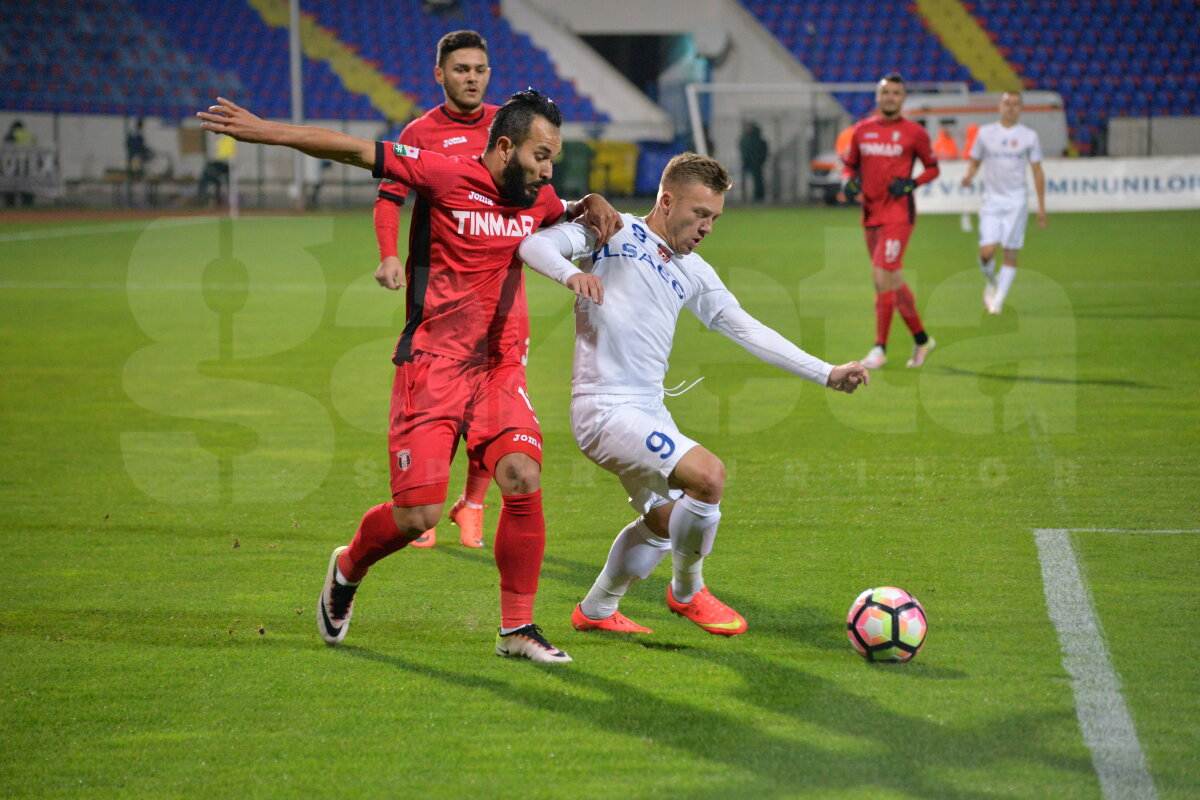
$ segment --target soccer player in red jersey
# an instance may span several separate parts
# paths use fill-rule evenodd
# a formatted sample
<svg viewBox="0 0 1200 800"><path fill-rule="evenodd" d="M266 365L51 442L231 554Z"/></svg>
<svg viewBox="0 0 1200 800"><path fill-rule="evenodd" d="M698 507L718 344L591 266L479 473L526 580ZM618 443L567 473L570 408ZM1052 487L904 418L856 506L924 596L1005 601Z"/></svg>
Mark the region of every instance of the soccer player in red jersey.
<svg viewBox="0 0 1200 800"><path fill-rule="evenodd" d="M531 620L545 544L545 526L540 489L541 443L539 424L526 389L524 365L528 340L528 317L518 245L525 236L544 225L580 215L604 242L622 225L619 214L597 194L564 204L549 184L555 159L562 147L558 107L537 91L527 90L514 95L496 114L483 155L446 157L396 142L373 142L331 130L269 122L223 98L198 116L206 129L244 141L292 147L311 156L347 163L408 185L426 200L425 211L412 219L415 267L407 288L408 318L392 359L396 365L389 435L392 500L367 511L351 543L333 550L317 611L320 636L333 645L346 635L358 584L373 564L419 537L440 519L447 493L450 461L460 436L465 437L469 457L485 465L501 489L503 501L493 552L500 573L501 621L495 653L549 663L570 662L568 654L550 644ZM569 286L579 294L596 297L595 279L589 276Z"/></svg>
<svg viewBox="0 0 1200 800"><path fill-rule="evenodd" d="M898 310L914 337L915 346L907 367L920 367L936 343L925 331L916 307L915 299L902 274L902 257L915 224L916 212L913 193L917 187L935 179L940 173L928 134L922 126L901 116L906 90L904 79L897 73L890 73L881 79L876 90L877 114L855 124L845 164L843 191L849 201L861 193L866 244L872 260L876 303L876 343L861 363L869 369L879 368L887 361L886 348L894 311ZM914 163L919 158L926 169L914 180L911 176Z"/></svg>
<svg viewBox="0 0 1200 800"><path fill-rule="evenodd" d="M445 34L439 41L434 77L443 88L445 101L405 127L398 138L401 143L445 155L478 155L485 150L489 127L499 107L483 102L490 76L486 39L473 30L460 30ZM374 207L374 224L381 260L375 274L376 281L385 288L395 290L407 285L407 275L413 271L411 246L407 268L400 261L397 250L399 211L409 193L409 186L385 178L380 185ZM481 465L469 461L465 489L449 511L450 520L460 528L460 544L470 547L483 547L482 529L484 501L491 477ZM436 528L432 528L410 545L414 547L433 547L436 543ZM418 193L415 202L417 206L425 202Z"/></svg>

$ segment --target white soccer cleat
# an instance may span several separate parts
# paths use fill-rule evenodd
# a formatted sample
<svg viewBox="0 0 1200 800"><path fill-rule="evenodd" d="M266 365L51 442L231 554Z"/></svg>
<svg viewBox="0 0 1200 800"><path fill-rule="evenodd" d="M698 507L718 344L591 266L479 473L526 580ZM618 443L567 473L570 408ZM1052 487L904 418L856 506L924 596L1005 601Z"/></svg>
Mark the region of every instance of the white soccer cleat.
<svg viewBox="0 0 1200 800"><path fill-rule="evenodd" d="M337 557L347 546L341 546L334 550L330 559L326 580L318 604L317 622L320 635L327 644L334 645L342 641L347 633L352 612L354 596L359 584L347 585L339 584L336 579Z"/></svg>
<svg viewBox="0 0 1200 800"><path fill-rule="evenodd" d="M869 352L860 362L866 369L877 369L883 366L887 362L887 357L883 347L876 345Z"/></svg>
<svg viewBox="0 0 1200 800"><path fill-rule="evenodd" d="M1000 314L1000 309L996 304L997 290L996 286L989 282L985 284L983 292L983 304L988 313L993 314Z"/></svg>
<svg viewBox="0 0 1200 800"><path fill-rule="evenodd" d="M912 368L921 367L924 363L928 355L935 348L936 342L931 336L923 345L914 345L912 358L907 362L906 366Z"/></svg>
<svg viewBox="0 0 1200 800"><path fill-rule="evenodd" d="M551 645L542 634L540 628L533 624L528 624L507 635L498 633L496 640L496 655L506 657L522 657L541 663L567 663L572 661L571 657L565 652Z"/></svg>

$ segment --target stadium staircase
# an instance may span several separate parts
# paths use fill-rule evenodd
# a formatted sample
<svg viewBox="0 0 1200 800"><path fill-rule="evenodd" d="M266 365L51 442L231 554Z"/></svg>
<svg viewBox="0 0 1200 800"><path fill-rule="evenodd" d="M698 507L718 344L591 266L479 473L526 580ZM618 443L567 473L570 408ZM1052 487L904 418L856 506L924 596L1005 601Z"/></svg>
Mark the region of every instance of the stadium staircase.
<svg viewBox="0 0 1200 800"><path fill-rule="evenodd" d="M223 94L266 117L286 119L290 117L290 68L287 29L270 26L246 0L213 0L204 4L184 0L127 0L133 13L126 23L130 29L139 27L156 32L169 42L171 50L211 65L224 73L236 76L238 88L203 92L201 103L206 106L216 93ZM326 61L304 56L305 116L314 119L378 120L381 116L366 96L349 91ZM171 109L177 117L190 116L198 106L194 102ZM135 74L123 78L134 85L147 77Z"/></svg>
<svg viewBox="0 0 1200 800"><path fill-rule="evenodd" d="M831 0L815 0L801 4L784 0L744 0L744 6L764 27L771 31L787 50L821 82L872 82L890 71L899 71L907 80L924 82L965 81L975 90L983 87L927 27L913 5L904 6L882 0L865 0L854 4ZM866 116L874 106L874 98L869 92L836 93L837 100L855 118Z"/></svg>
<svg viewBox="0 0 1200 800"><path fill-rule="evenodd" d="M959 0L916 0L916 8L928 27L955 57L989 91L1021 90L1022 86L1021 78L994 44L992 39Z"/></svg>
<svg viewBox="0 0 1200 800"><path fill-rule="evenodd" d="M337 32L337 37L363 60L412 94L422 108L432 107L443 101L442 90L432 79L437 44L442 35L451 30L469 28L477 31L488 41L489 59L494 67L488 91L489 101L500 103L512 94L532 86L546 93L555 100L567 121L587 122L606 121L607 116L598 112L587 97L581 95L570 82L562 79L546 54L527 37L514 31L493 0L456 0L453 11L441 14L424 12L418 2L345 2L341 0L305 0L304 7L320 25ZM285 6L284 0L268 0Z"/></svg>
<svg viewBox="0 0 1200 800"><path fill-rule="evenodd" d="M34 3L0 0L0 61L6 74L0 82L0 108L7 110L186 118L221 93L270 118L290 118L290 75L287 0L80 0L70 3ZM608 121L568 82L561 80L544 52L513 31L491 0L457 0L455 13L439 14L424 10L422 2L305 0L301 24L306 118L324 120L391 120L398 123L442 101L441 91L431 76L437 41L446 31L468 27L478 29L488 40L492 63L497 66L488 97L497 101L532 84L554 97L568 121L589 122Z"/></svg>
<svg viewBox="0 0 1200 800"><path fill-rule="evenodd" d="M312 13L303 13L300 21L302 50L309 58L326 63L348 91L366 96L380 115L389 120L405 120L417 115L417 105L413 96L398 89L394 79L380 72L378 62L368 62L358 56L354 49L340 41L336 32L319 24ZM247 0L267 24L273 27L287 29L290 21L288 0Z"/></svg>

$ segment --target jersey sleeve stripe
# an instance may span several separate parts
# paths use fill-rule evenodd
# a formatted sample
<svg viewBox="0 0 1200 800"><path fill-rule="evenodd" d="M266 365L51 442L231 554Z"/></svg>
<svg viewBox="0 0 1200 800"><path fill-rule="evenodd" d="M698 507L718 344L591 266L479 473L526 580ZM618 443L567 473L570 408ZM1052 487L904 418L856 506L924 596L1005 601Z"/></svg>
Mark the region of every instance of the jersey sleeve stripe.
<svg viewBox="0 0 1200 800"><path fill-rule="evenodd" d="M384 143L381 141L375 141L375 159L372 171L372 176L377 179L383 179L385 152Z"/></svg>

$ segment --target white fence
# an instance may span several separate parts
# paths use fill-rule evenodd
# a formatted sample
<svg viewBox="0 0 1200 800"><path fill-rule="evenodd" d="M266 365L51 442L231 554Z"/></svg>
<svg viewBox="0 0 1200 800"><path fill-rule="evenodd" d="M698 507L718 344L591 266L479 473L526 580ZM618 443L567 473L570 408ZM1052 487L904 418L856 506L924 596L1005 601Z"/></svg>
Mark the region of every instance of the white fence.
<svg viewBox="0 0 1200 800"><path fill-rule="evenodd" d="M1184 209L1200 208L1200 156L1182 157L1126 158L1047 159L1042 162L1046 180L1046 204L1048 212ZM945 161L940 164L940 176L917 191L918 213L960 213L977 211L981 203L984 165L970 189L960 184L966 169L966 161ZM1030 209L1036 209L1036 198L1031 175L1028 179Z"/></svg>

